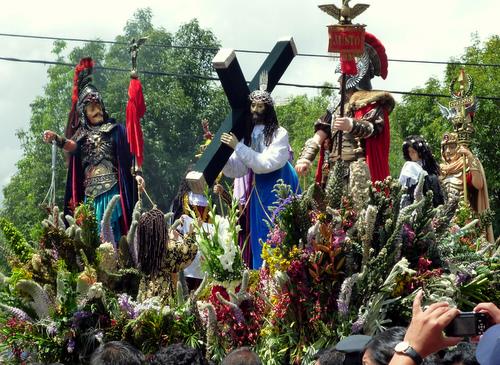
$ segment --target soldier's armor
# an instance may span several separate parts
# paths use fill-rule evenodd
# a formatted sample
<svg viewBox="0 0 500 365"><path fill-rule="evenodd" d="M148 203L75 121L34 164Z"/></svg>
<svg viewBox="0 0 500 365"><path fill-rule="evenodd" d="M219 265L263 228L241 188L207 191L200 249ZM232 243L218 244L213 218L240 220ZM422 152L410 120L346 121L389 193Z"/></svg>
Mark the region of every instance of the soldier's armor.
<svg viewBox="0 0 500 365"><path fill-rule="evenodd" d="M332 139L331 151L329 155L330 163L337 161L340 158L344 161L350 162L365 158L365 143L364 139L374 136L380 133L384 127L383 110L382 106L378 106L368 112L360 119L355 120L352 131L342 133L342 152L340 157L339 153L338 142L336 138ZM333 127L335 118L332 118L331 124L326 126L324 122L320 121L316 122L315 129L322 129L332 138L336 131ZM345 110L345 116L353 118L355 110L351 104L347 103Z"/></svg>
<svg viewBox="0 0 500 365"><path fill-rule="evenodd" d="M95 197L108 191L114 187L118 181L117 163L115 153L116 148L113 136L113 129L118 125L115 123L105 123L98 126L87 126L80 128L75 134L73 138L78 144L81 150L82 164L84 171L84 183L85 195L91 197Z"/></svg>
<svg viewBox="0 0 500 365"><path fill-rule="evenodd" d="M450 174L442 177L441 182L444 193L448 197L455 195L462 197L463 195L463 170L461 169L454 174Z"/></svg>

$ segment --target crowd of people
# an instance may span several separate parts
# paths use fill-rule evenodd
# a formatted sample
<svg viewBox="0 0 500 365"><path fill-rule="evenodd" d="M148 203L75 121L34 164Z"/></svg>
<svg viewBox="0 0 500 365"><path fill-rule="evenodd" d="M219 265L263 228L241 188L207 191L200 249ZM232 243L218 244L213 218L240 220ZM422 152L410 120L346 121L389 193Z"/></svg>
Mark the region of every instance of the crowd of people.
<svg viewBox="0 0 500 365"><path fill-rule="evenodd" d="M412 310L412 320L408 327L392 327L374 336L358 335L348 336L332 347L320 350L315 356L315 365L483 365L500 365L500 310L494 303L480 303L474 309L474 313L486 313L489 320L489 327L483 332L479 327L478 336L464 337L448 337L444 334L446 327L461 313L457 308L453 308L445 302L435 303L422 308L423 291L419 291L415 297ZM90 361L90 365L210 365L214 363L206 358L202 351L179 343L160 348L154 355L146 357L137 349L123 341L113 341L103 344L95 350ZM248 347L241 347L235 349L224 358L221 365L261 365L262 363L257 354Z"/></svg>

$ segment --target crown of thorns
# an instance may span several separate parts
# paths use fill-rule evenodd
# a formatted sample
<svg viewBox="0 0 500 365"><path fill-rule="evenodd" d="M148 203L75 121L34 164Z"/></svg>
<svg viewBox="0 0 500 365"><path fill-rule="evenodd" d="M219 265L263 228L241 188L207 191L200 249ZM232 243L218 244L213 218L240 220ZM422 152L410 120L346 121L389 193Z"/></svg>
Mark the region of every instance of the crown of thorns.
<svg viewBox="0 0 500 365"><path fill-rule="evenodd" d="M272 98L270 93L264 90L254 90L249 96L249 98L252 102L263 103L273 106L274 102Z"/></svg>

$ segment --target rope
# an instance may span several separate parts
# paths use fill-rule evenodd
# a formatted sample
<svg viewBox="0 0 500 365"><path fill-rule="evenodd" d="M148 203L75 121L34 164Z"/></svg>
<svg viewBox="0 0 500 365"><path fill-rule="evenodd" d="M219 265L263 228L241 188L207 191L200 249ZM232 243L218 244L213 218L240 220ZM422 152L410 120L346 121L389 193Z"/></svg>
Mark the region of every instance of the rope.
<svg viewBox="0 0 500 365"><path fill-rule="evenodd" d="M51 208L55 207L56 197L56 166L57 152L57 148L56 141L54 140L52 141L51 156L51 183L46 195L41 204L41 206L47 206Z"/></svg>

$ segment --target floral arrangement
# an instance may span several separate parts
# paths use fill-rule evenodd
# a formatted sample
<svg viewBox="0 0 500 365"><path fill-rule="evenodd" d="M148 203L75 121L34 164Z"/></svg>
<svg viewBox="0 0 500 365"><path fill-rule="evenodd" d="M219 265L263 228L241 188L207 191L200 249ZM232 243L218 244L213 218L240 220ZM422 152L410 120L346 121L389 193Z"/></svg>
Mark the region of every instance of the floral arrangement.
<svg viewBox="0 0 500 365"><path fill-rule="evenodd" d="M238 242L238 233L241 229L237 223L238 219L238 214L237 203L233 201L229 208L227 216L221 216L216 213L215 206L209 198L208 203L209 214L208 212L209 223L205 224L197 219L195 214L193 213L195 236L196 241L203 255L202 268L214 279L220 282L228 282L241 279L244 266Z"/></svg>
<svg viewBox="0 0 500 365"><path fill-rule="evenodd" d="M99 236L91 206L86 205L77 210L76 218L67 217L70 227L64 227L61 214L56 210L44 222L44 233L39 243L27 242L11 223L0 219L5 242L2 253L11 270L0 275L0 361L7 363L20 364L34 361L72 363L86 363L92 350L103 342L122 339L134 344L146 354L154 353L159 347L178 342L202 349L208 358L218 362L231 350L242 345L254 347L265 364L312 364L315 352L352 333L374 334L391 325L406 325L410 318L411 301L417 289L424 288L427 302L446 300L464 310L470 310L477 302L500 302L500 263L498 243L487 242L481 234L491 215L474 216L467 208L454 199L434 209L431 194L416 194L415 203L401 209L400 203L403 192L398 182L391 177L372 186L363 162L356 162L349 167L350 182L348 188L344 183L346 165L335 166L325 191L314 184L302 194L296 194L280 182L274 187L278 197L273 211L269 234L261 252L267 265L259 271L246 270L238 244L238 210L235 202L221 215L222 209L209 202L209 224L195 221L193 238L202 253L202 266L208 274L197 290L189 292L181 276L172 272L174 290L167 296L139 296L139 281L144 277L137 265L134 229L117 243ZM184 247L168 244L166 249L175 251ZM134 216L136 222L141 214L136 210Z"/></svg>

